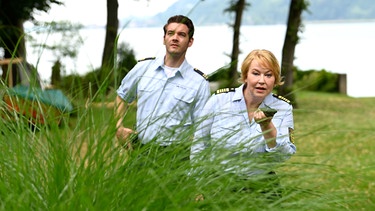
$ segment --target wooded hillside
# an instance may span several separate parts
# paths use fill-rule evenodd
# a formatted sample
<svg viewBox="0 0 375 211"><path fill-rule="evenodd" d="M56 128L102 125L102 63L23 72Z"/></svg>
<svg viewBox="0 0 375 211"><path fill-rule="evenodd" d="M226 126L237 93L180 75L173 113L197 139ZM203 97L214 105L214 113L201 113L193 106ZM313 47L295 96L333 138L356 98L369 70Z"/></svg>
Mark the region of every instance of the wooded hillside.
<svg viewBox="0 0 375 211"><path fill-rule="evenodd" d="M132 20L132 26L161 26L167 18L172 15L179 14L187 15L192 18L197 25L210 25L225 24L230 22L231 18L229 14L223 12L225 8L227 8L229 4L228 0L221 1L215 0L179 0L164 12L160 13L155 16ZM352 20L375 20L375 5L372 0L314 0L310 0L309 12L303 12L304 21L319 21ZM290 1L291 0L274 0L270 1L256 0L247 0L251 5L244 14L242 23L243 25L282 24L286 23Z"/></svg>

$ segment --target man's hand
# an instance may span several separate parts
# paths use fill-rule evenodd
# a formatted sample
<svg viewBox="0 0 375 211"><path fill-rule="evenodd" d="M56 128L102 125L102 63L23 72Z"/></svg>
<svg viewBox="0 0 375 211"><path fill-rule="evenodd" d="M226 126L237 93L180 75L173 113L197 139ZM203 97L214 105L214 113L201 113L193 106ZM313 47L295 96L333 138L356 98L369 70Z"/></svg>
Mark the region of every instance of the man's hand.
<svg viewBox="0 0 375 211"><path fill-rule="evenodd" d="M120 145L123 146L127 145L129 149L130 147L131 149L131 143L130 143L128 138L129 138L131 134L135 134L136 132L131 129L121 126L117 128L116 134L116 138L117 138Z"/></svg>

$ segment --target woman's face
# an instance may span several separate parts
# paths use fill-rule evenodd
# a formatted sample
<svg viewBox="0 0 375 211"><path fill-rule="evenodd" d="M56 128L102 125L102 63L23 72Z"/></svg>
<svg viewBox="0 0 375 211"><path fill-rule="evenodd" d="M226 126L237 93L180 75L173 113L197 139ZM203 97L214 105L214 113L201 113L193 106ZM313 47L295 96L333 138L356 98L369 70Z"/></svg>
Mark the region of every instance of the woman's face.
<svg viewBox="0 0 375 211"><path fill-rule="evenodd" d="M255 99L263 100L267 95L271 93L275 85L275 77L271 69L269 69L261 65L258 61L258 60L255 59L251 62L247 76L244 82L247 84L245 91L246 96L247 95L251 95Z"/></svg>

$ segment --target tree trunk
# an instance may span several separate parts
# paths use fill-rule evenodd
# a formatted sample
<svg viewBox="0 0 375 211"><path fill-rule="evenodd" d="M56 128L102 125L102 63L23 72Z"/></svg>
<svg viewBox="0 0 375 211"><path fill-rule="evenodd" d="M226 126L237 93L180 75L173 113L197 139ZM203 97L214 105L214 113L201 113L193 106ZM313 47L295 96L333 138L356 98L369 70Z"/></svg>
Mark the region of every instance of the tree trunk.
<svg viewBox="0 0 375 211"><path fill-rule="evenodd" d="M235 21L233 27L234 32L233 35L233 43L231 56L231 60L229 72L230 82L230 86L237 86L238 84L238 80L239 76L237 68L238 68L238 58L240 51L239 47L240 39L240 26L241 28L242 15L246 5L246 1L244 0L238 0L234 6L235 12Z"/></svg>
<svg viewBox="0 0 375 211"><path fill-rule="evenodd" d="M300 30L302 19L301 15L303 11L307 8L307 3L303 0L291 0L287 25L287 28L282 53L281 74L285 77L285 81L284 85L279 87L278 92L279 95L283 95L285 96L289 94L289 97L292 102L295 102L294 97L291 93L293 85L293 70L294 64L293 66L295 52L295 48L299 40L298 33Z"/></svg>
<svg viewBox="0 0 375 211"><path fill-rule="evenodd" d="M103 80L107 77L108 77L111 71L114 66L115 60L116 41L118 30L119 21L118 20L118 0L107 0L107 21L106 30L105 43L102 58L101 75L100 79Z"/></svg>
<svg viewBox="0 0 375 211"><path fill-rule="evenodd" d="M60 60L56 60L52 68L51 81L51 85L56 86L54 87L58 87L60 86L61 78L61 70L62 66Z"/></svg>
<svg viewBox="0 0 375 211"><path fill-rule="evenodd" d="M23 20L17 19L19 20L10 20L2 26L1 33L0 41L4 47L4 57L5 59L16 58L21 58L23 62L26 62L26 53L25 40L24 35ZM13 74L7 73L10 69L8 64L7 64L2 65L2 67L3 73L1 78L5 81L7 77L11 76ZM12 64L12 68L13 72L17 72L17 66L14 62L14 64Z"/></svg>

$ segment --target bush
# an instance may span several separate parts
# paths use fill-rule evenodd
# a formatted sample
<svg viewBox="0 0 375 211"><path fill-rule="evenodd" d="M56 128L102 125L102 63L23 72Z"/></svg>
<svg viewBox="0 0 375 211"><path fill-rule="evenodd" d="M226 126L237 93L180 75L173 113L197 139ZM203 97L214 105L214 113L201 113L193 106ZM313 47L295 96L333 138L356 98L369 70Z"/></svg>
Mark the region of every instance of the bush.
<svg viewBox="0 0 375 211"><path fill-rule="evenodd" d="M110 91L117 88L125 75L134 67L137 62L135 58L134 51L125 43L120 43L117 50L118 57L117 66L113 69L108 71L109 73L103 78L99 77L102 69L98 68L89 72L83 76L75 75L77 74L70 75L63 77L61 85L60 85L63 90L67 92L74 97L82 97L86 98L98 94L102 94L106 95Z"/></svg>
<svg viewBox="0 0 375 211"><path fill-rule="evenodd" d="M332 73L323 69L319 71L317 70L309 70L307 71L295 70L294 83L294 87L299 90L301 89L310 91L329 92L338 92L339 90L338 81L339 77L337 73Z"/></svg>

